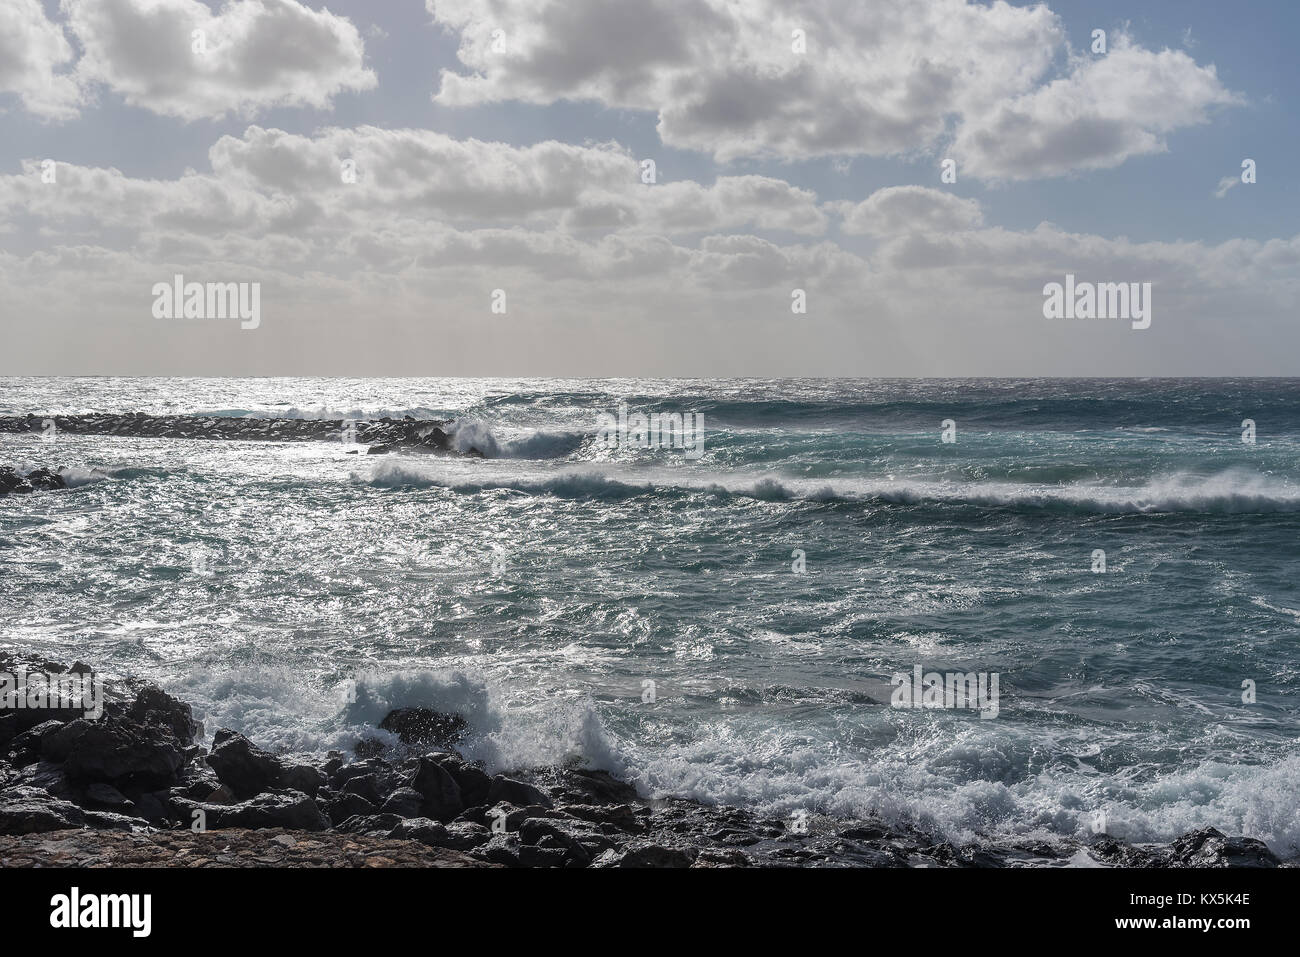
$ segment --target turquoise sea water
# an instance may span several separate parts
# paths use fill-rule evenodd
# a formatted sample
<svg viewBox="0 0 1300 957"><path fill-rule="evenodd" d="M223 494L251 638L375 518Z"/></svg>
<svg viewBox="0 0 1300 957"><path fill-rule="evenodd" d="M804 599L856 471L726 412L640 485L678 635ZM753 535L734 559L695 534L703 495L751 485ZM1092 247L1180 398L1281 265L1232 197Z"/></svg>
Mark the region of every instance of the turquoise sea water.
<svg viewBox="0 0 1300 957"><path fill-rule="evenodd" d="M266 745L303 753L349 745L392 706L417 704L463 711L475 727L470 751L499 768L577 759L630 777L648 794L678 794L783 813L879 814L919 821L959 838L1088 836L1103 812L1107 832L1133 840L1166 840L1202 824L1263 839L1281 854L1300 853L1300 592L1300 380L913 380L31 379L0 379L0 415L94 411L338 417L412 416L455 420L454 442L488 452L485 458L349 455L343 443L244 443L78 436L0 435L0 464L64 466L75 489L0 499L0 641L157 680L199 709L208 731L233 726ZM1000 676L1000 713L890 708L891 675L924 670L996 673ZM694 462L677 451L597 448L597 414L629 411L703 414L706 452ZM1255 420L1256 442L1243 443L1243 419ZM942 442L943 421L952 419L957 441ZM1243 704L1243 682L1254 682L1256 701Z"/></svg>

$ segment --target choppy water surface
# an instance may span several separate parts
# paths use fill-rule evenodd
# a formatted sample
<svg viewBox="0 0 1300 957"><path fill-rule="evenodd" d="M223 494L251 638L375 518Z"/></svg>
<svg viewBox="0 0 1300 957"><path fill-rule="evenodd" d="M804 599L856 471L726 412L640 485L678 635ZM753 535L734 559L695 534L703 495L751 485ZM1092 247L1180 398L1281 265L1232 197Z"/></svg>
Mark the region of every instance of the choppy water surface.
<svg viewBox="0 0 1300 957"><path fill-rule="evenodd" d="M1166 840L1200 824L1261 838L1284 855L1300 851L1297 666L1300 631L1300 380L665 381L633 380L0 379L0 414L100 411L327 417L399 415L457 420L456 442L488 451L486 459L348 455L343 443L251 443L66 436L0 435L0 464L66 466L76 489L0 499L0 611L5 642L153 678L196 706L210 731L233 726L266 745L307 752L351 744L392 706L417 704L463 711L476 727L472 751L498 768L579 759L633 778L647 794L680 794L787 814L799 810L914 818L960 838L1085 836L1102 810L1110 833L1133 840ZM705 456L596 448L596 416L622 403L636 411L704 414ZM889 708L889 676L922 665L927 670L999 673L1000 714ZM1241 442L1244 418L1256 420L1257 443ZM940 442L942 420L956 422L957 442ZM1242 704L1244 680L1255 681L1257 703ZM1107 572L1092 573L1094 550L1106 551ZM643 703L643 681L655 681L656 701ZM805 553L806 574L792 571L795 550Z"/></svg>

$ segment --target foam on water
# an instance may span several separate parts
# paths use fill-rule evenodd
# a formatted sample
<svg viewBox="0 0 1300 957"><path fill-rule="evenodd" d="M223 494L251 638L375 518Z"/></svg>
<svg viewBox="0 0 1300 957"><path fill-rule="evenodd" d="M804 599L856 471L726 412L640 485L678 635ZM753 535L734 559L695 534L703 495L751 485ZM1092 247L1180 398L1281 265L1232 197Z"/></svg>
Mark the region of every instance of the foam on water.
<svg viewBox="0 0 1300 957"><path fill-rule="evenodd" d="M456 447L488 458L347 455L334 443L231 443L62 435L50 446L34 435L0 434L0 463L62 469L71 489L0 499L1 639L47 655L154 678L196 707L209 733L228 726L273 749L302 754L354 746L394 706L462 712L472 724L465 750L499 771L576 760L628 777L647 795L682 795L785 815L799 809L912 821L961 839L1086 838L1103 811L1109 833L1135 840L1167 840L1200 825L1260 838L1285 855L1300 843L1300 644L1300 383L1241 380L1160 383L571 380L173 380L7 379L0 396L12 414L84 410L345 417L444 418ZM889 708L889 675L916 666L999 672L1004 696L998 717ZM703 412L708 430L705 458L593 447L596 414L627 402L639 411ZM951 416L962 426L957 444L941 443L939 422ZM1239 440L1244 416L1259 422L1258 445ZM1242 703L1244 679L1258 683L1258 701ZM190 562L199 545L212 557L201 573ZM641 701L644 680L657 681L657 701ZM1105 575L1091 571L1096 549L1109 557Z"/></svg>

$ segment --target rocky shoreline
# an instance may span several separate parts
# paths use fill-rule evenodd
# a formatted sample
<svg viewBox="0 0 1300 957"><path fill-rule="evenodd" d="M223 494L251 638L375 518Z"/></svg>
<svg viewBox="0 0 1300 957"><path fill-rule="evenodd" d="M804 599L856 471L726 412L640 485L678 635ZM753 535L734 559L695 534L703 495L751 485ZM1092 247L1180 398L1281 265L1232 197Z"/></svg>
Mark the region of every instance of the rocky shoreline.
<svg viewBox="0 0 1300 957"><path fill-rule="evenodd" d="M392 736L364 738L353 753L334 752L301 762L269 753L235 731L218 729L209 746L189 707L147 681L106 682L102 717L89 718L67 701L51 700L48 707L0 709L0 866L301 866L324 867L455 866L549 867L948 866L1065 866L1084 852L1094 864L1139 867L1272 867L1297 865L1279 860L1262 842L1203 828L1166 845L1132 845L1103 836L1085 844L1026 842L994 846L956 845L922 831L874 820L848 821L814 816L796 821L762 817L741 809L677 799L644 800L632 786L602 771L573 767L528 768L496 775L464 759L455 746L466 729L463 717L420 709L393 710L379 725ZM91 669L0 651L0 672L85 676Z"/></svg>
<svg viewBox="0 0 1300 957"><path fill-rule="evenodd" d="M400 420L387 417L371 420L262 418L224 416L156 415L135 412L119 414L89 414L42 416L33 415L0 417L0 433L34 432L43 434L108 435L131 437L244 441L341 441L346 427L359 445L366 445L368 454L381 454L392 451L452 453L450 438L444 430L446 421L418 420L408 416ZM466 455L481 454L475 449L468 449Z"/></svg>
<svg viewBox="0 0 1300 957"><path fill-rule="evenodd" d="M0 466L0 496L11 494L25 494L40 490L50 490L67 488L67 483L59 471L39 468L26 473L20 473L10 466Z"/></svg>

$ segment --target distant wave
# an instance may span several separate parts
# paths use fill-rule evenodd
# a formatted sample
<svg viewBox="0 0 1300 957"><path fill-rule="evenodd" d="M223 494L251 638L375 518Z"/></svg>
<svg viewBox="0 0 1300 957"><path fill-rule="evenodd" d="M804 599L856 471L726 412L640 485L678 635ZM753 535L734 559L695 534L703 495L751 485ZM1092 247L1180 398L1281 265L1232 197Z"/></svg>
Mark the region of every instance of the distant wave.
<svg viewBox="0 0 1300 957"><path fill-rule="evenodd" d="M588 438L584 433L568 431L520 430L518 434L498 437L490 426L477 419L465 417L454 420L448 428L452 448L464 454L474 448L488 458L550 459L564 457L578 450Z"/></svg>
<svg viewBox="0 0 1300 957"><path fill-rule="evenodd" d="M893 481L868 479L827 481L693 470L689 467L656 470L641 481L623 471L605 470L588 466L549 473L511 474L453 473L433 465L397 460L380 463L364 481L379 487L442 487L466 493L504 489L572 498L620 499L640 495L711 494L771 501L797 500L828 503L840 502L907 506L932 505L1100 513L1153 513L1172 512L1219 513L1300 512L1300 487L1243 470L1230 470L1208 478L1177 475L1153 479L1141 486L1040 485L1000 482L931 482L912 480Z"/></svg>

